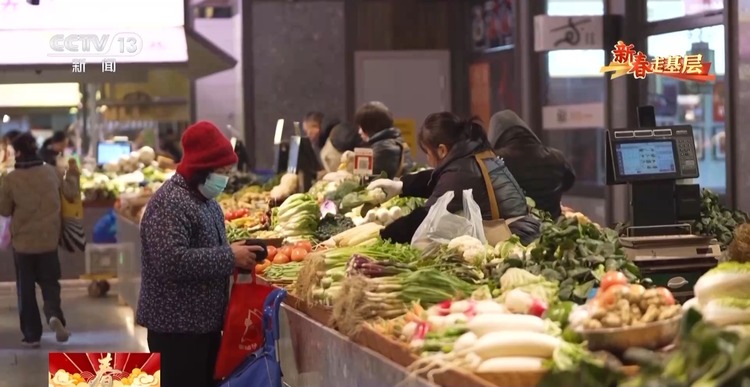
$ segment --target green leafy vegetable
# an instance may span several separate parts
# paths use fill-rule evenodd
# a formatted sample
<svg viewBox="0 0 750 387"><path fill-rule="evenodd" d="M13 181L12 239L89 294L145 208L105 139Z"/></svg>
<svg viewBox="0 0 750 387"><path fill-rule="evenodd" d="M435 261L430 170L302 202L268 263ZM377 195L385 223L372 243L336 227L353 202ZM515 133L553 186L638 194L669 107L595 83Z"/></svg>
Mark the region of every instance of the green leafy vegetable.
<svg viewBox="0 0 750 387"><path fill-rule="evenodd" d="M711 236L717 239L721 245L722 250L726 249L732 240L735 228L740 224L747 223L749 218L747 213L737 210L734 211L724 206L720 203L718 195L707 189L703 189L701 196L701 212L700 219L693 224L693 231L699 234Z"/></svg>

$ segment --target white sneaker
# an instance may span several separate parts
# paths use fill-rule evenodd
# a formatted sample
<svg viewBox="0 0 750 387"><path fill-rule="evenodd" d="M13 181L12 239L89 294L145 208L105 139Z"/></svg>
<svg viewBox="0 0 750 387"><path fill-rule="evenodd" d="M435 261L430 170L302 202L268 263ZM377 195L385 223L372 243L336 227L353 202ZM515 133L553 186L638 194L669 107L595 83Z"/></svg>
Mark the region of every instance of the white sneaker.
<svg viewBox="0 0 750 387"><path fill-rule="evenodd" d="M70 336L70 334L63 324L61 320L56 317L52 317L49 322L50 328L55 332L56 340L59 342L67 342Z"/></svg>
<svg viewBox="0 0 750 387"><path fill-rule="evenodd" d="M30 341L22 340L22 345L27 348L39 348L40 346L40 342L38 341Z"/></svg>

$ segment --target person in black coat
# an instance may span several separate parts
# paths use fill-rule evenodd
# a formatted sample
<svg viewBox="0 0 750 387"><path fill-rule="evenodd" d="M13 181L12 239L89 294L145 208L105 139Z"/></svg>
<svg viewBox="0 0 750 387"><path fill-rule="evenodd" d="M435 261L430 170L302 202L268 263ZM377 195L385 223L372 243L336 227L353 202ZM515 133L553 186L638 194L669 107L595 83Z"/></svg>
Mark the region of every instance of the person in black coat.
<svg viewBox="0 0 750 387"><path fill-rule="evenodd" d="M404 196L428 198L426 205L395 221L381 231L382 238L401 243L409 243L414 233L425 218L431 206L448 191L454 191L454 197L448 206L449 211L454 213L463 210L462 198L464 190L471 189L473 197L481 209L483 219L492 220L492 213L490 199L480 165L474 156L492 150L483 128L479 123L473 120L462 120L451 112L433 113L427 117L419 132L419 143L428 157L428 163L436 169L406 175L399 181L384 179L374 180L367 189L382 188L389 197L400 194ZM507 220L514 219L509 225L511 232L519 236L523 244L528 244L538 236L541 224L538 220L528 215L529 211L523 191L505 165L502 159L493 155L489 158L481 158L489 173L500 217Z"/></svg>
<svg viewBox="0 0 750 387"><path fill-rule="evenodd" d="M388 108L380 102L369 102L358 109L354 121L359 128L359 133L362 138L373 151L373 175L379 175L383 173L390 178L396 178L412 168L412 163L409 150L402 137L399 129L394 127L394 119Z"/></svg>
<svg viewBox="0 0 750 387"><path fill-rule="evenodd" d="M572 187L575 181L575 173L563 154L559 150L545 146L537 136L517 114L510 110L503 110L493 115L490 121L490 127L488 135L496 154L501 157L527 196L535 200L537 208L550 213L553 218L561 217L561 196Z"/></svg>
<svg viewBox="0 0 750 387"><path fill-rule="evenodd" d="M39 155L44 162L55 167L57 164L57 158L62 155L69 142L67 135L64 131L55 131L52 136L44 141L42 146L39 151Z"/></svg>

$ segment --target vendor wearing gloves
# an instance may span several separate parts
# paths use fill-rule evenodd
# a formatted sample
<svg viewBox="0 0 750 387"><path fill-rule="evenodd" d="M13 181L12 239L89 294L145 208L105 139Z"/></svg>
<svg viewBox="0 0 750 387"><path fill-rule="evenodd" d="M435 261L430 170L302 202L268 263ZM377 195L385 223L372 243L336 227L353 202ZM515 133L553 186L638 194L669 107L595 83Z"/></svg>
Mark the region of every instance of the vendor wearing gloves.
<svg viewBox="0 0 750 387"><path fill-rule="evenodd" d="M148 329L148 350L161 354L162 387L205 387L214 385L213 377L228 300L229 279L235 268L253 269L255 265L255 253L263 249L258 246L245 246L241 243L231 245L227 243L223 212L215 199L224 189L228 181L228 175L238 160L230 142L215 125L208 122L198 122L186 130L182 138L183 157L176 174L162 185L148 203L140 225L142 249L142 279L136 322Z"/></svg>
<svg viewBox="0 0 750 387"><path fill-rule="evenodd" d="M381 237L400 243L409 243L414 233L426 216L430 207L444 194L449 191L454 191L455 197L448 206L448 210L455 213L463 209L462 198L462 190L472 189L473 197L481 209L483 219L488 220L492 219L492 208L482 169L474 156L491 149L483 128L480 124L472 120L463 120L449 112L433 113L427 117L419 132L419 144L428 156L428 163L436 169L403 176L401 181L386 179L377 179L369 185L367 189L382 188L389 198L398 195L428 198L425 207L415 210L408 215L395 221L381 231ZM531 216L527 216L529 212L523 192L504 164L502 160L496 157L482 158L492 183L499 213L503 219L517 219L508 225L512 233L518 235L524 244L528 244L538 236L541 223Z"/></svg>
<svg viewBox="0 0 750 387"><path fill-rule="evenodd" d="M382 102L369 102L358 109L354 120L359 129L360 136L373 151L373 175L379 175L384 172L388 178L400 177L404 172L412 169L413 164L408 147L403 140L400 130L394 127L393 117L389 109Z"/></svg>
<svg viewBox="0 0 750 387"><path fill-rule="evenodd" d="M494 114L491 118L488 136L497 155L501 157L516 180L527 196L534 200L537 208L550 213L553 218L561 216L561 196L572 187L575 181L575 174L565 157L559 150L545 146L542 142L523 120L511 110L504 110Z"/></svg>

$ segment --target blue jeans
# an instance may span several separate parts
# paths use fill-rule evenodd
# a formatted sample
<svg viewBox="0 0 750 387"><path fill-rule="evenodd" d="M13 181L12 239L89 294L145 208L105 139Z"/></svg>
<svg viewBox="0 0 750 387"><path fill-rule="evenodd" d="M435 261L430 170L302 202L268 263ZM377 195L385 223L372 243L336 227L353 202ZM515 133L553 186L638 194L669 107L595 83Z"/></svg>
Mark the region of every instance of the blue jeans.
<svg viewBox="0 0 750 387"><path fill-rule="evenodd" d="M61 307L61 288L60 284L61 272L58 250L52 252L33 254L21 253L14 251L14 260L16 272L16 280L18 299L18 306L20 321L20 326L25 342L38 342L41 338L43 331L43 327L36 297L36 283L41 287L43 302L43 310L47 323L53 317L57 317L65 326L65 321Z"/></svg>

